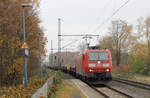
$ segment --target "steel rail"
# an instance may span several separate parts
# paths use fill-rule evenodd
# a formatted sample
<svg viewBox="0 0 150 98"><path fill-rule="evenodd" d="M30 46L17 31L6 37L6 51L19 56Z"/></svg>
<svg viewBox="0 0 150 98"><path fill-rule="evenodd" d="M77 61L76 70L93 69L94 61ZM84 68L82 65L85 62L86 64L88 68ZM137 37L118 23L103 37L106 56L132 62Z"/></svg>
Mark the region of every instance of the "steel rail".
<svg viewBox="0 0 150 98"><path fill-rule="evenodd" d="M118 90L107 85L106 84L106 88L111 89L111 90L116 92L129 98L136 98L132 96ZM96 88L98 87L95 87L91 86L91 88L95 90L97 92L104 96L106 98L111 98L111 96L109 96L101 91Z"/></svg>
<svg viewBox="0 0 150 98"><path fill-rule="evenodd" d="M106 98L110 98L111 97L107 95L101 91L96 88L97 87L91 86L92 90L93 89L100 94Z"/></svg>
<svg viewBox="0 0 150 98"><path fill-rule="evenodd" d="M143 83L135 81L125 79L119 78L114 78L111 80L115 81L120 82L125 84L134 86L148 90L150 90L150 84Z"/></svg>
<svg viewBox="0 0 150 98"><path fill-rule="evenodd" d="M136 98L132 96L127 94L128 93L125 93L112 87L108 85L106 85L106 87L116 92L121 94L130 98Z"/></svg>

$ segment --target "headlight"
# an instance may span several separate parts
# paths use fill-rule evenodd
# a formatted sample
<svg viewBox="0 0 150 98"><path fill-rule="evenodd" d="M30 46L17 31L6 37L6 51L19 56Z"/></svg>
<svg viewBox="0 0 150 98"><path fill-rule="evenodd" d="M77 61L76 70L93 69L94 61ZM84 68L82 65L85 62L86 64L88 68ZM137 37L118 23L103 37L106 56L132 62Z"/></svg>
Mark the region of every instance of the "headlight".
<svg viewBox="0 0 150 98"><path fill-rule="evenodd" d="M96 64L90 64L87 66L92 67L96 67Z"/></svg>
<svg viewBox="0 0 150 98"><path fill-rule="evenodd" d="M103 67L109 67L111 65L109 64L103 64Z"/></svg>
<svg viewBox="0 0 150 98"><path fill-rule="evenodd" d="M91 69L88 71L93 72L93 70Z"/></svg>

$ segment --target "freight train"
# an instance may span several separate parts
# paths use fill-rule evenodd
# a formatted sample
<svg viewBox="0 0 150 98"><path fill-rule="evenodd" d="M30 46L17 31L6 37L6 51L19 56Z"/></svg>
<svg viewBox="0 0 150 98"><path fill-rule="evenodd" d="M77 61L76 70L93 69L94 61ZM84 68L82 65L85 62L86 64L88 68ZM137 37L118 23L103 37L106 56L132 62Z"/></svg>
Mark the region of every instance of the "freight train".
<svg viewBox="0 0 150 98"><path fill-rule="evenodd" d="M74 59L73 65L69 65L57 67L56 66L54 67L50 67L53 69L59 69L70 74L74 75L79 78L86 80L111 80L112 78L112 59L111 52L107 49L86 49L83 53L78 55L75 60Z"/></svg>

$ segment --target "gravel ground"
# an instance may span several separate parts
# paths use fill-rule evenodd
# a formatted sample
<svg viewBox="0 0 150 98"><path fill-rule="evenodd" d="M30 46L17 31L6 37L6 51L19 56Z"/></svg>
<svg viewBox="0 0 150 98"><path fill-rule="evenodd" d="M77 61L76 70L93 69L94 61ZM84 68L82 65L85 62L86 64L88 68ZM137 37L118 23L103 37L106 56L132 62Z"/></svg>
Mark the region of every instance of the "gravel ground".
<svg viewBox="0 0 150 98"><path fill-rule="evenodd" d="M128 94L136 98L150 98L150 91L149 90L145 90L141 88L136 87L129 85L114 81L113 81L108 84L108 85L119 90Z"/></svg>

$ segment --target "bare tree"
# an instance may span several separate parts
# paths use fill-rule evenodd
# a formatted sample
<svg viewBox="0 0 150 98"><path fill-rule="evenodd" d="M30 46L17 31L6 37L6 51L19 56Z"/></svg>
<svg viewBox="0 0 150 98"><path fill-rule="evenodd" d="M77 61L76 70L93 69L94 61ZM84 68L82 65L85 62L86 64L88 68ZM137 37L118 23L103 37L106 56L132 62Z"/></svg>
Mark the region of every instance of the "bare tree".
<svg viewBox="0 0 150 98"><path fill-rule="evenodd" d="M145 21L145 25L146 33L145 31L146 35L147 43L148 49L148 54L150 59L150 17L147 17Z"/></svg>
<svg viewBox="0 0 150 98"><path fill-rule="evenodd" d="M127 22L120 20L115 20L117 21L112 21L112 25L110 29L110 34L112 37L112 42L113 48L115 52L116 64L118 67L120 64L121 60L120 56L121 58L121 52L125 52L128 48L129 41L128 38L129 38L131 34L132 26L127 24Z"/></svg>
<svg viewBox="0 0 150 98"><path fill-rule="evenodd" d="M150 60L149 62L150 56L150 17L145 18L147 19L141 18L138 19L138 23L137 27L138 29L137 30L138 34L138 38L141 43L146 43L147 44L148 54L147 53L148 57L148 61L147 64L150 65ZM147 40L142 40L145 39Z"/></svg>
<svg viewBox="0 0 150 98"><path fill-rule="evenodd" d="M112 38L111 36L105 36L104 38L99 41L100 50L101 49L106 49L104 48L111 50L109 51L113 51Z"/></svg>

